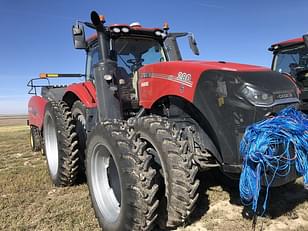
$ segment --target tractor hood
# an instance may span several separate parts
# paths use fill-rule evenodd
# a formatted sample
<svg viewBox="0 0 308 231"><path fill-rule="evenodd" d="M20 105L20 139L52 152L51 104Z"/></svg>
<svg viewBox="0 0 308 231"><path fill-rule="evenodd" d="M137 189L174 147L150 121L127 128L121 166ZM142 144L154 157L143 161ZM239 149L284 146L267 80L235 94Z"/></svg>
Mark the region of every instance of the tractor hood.
<svg viewBox="0 0 308 231"><path fill-rule="evenodd" d="M217 62L213 61L174 61L170 62L165 62L153 64L146 65L141 68L139 72L153 72L172 73L180 71L184 71L188 72L189 71L195 75L192 75L193 79L198 73L199 75L203 72L209 70L221 70L237 72L252 71L262 71L271 70L267 68L251 65L242 64L220 61Z"/></svg>
<svg viewBox="0 0 308 231"><path fill-rule="evenodd" d="M178 64L186 66L186 65L190 66L194 68L207 69L205 70L214 69L224 70L235 71L257 71L261 69L266 70L268 70L268 68L252 65L235 63L231 62L219 61L200 61L192 60L189 60L185 61L181 61L173 62L169 62L169 64Z"/></svg>
<svg viewBox="0 0 308 231"><path fill-rule="evenodd" d="M264 67L219 61L220 62L198 61L176 61L172 62L162 62L162 63L146 65L139 69L139 73L142 81L149 78L149 77L161 80L167 80L167 82L161 83L156 90L157 91L164 86L169 88L169 93L184 95L191 102L195 96L196 89L201 83L203 90L211 86L215 86L216 92L224 90L236 95L241 95L241 91L246 87L265 93L277 95L278 98L297 98L297 89L295 84L289 78L282 74L274 72L269 69ZM168 82L168 81L174 83L172 86ZM177 92L173 92L176 87ZM170 93L170 87L172 88Z"/></svg>
<svg viewBox="0 0 308 231"><path fill-rule="evenodd" d="M200 69L200 77L205 78L204 75L207 72L215 72L222 77L218 78L226 78L227 81L232 81L239 82L239 84L245 84L253 86L261 90L267 91L271 92L277 90L283 90L294 89L295 85L284 75L273 72L268 68L258 66L243 64L224 62L207 62L189 61L184 62L189 65L194 69Z"/></svg>

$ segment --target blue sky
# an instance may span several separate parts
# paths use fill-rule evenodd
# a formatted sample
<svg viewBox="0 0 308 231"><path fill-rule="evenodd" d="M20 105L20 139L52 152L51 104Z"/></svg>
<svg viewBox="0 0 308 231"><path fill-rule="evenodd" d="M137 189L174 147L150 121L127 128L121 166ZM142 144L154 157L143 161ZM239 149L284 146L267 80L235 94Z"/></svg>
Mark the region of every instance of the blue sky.
<svg viewBox="0 0 308 231"><path fill-rule="evenodd" d="M110 1L95 0L87 1L76 0L72 1L51 0L0 0L0 81L0 114L16 114L26 113L28 99L26 83L32 77L36 77L41 72L78 73L84 73L85 59L84 52L73 49L71 34L71 27L75 20L89 21L90 10L96 10L100 13L105 15L108 23L130 23L138 20L143 26L152 27L161 27L165 21L169 22L171 31L194 31L201 53L199 57L193 56L185 46L183 52L185 58L192 59L232 61L266 66L270 66L271 60L271 54L267 50L271 43L299 36L308 31L308 23L307 16L308 4L307 0L290 1L286 0L260 0L256 1L238 0L229 1L225 0L197 0L183 1L179 0L166 1L160 0L150 1L142 0L118 1L114 0Z"/></svg>

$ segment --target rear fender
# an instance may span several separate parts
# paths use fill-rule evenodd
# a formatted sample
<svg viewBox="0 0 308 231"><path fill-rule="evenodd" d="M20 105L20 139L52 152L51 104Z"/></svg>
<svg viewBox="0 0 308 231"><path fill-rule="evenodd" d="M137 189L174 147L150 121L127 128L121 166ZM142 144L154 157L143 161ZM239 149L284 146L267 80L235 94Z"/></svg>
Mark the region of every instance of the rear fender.
<svg viewBox="0 0 308 231"><path fill-rule="evenodd" d="M159 63L146 65L139 69L138 74L138 83L139 105L149 110L153 105L156 102L162 97L175 96L183 98L189 102L192 102L193 100L195 89L203 67L202 65L193 66L190 62L163 62Z"/></svg>
<svg viewBox="0 0 308 231"><path fill-rule="evenodd" d="M35 126L39 128L40 129L42 129L44 119L45 107L48 101L40 96L32 96L29 101L28 105L28 109L29 125Z"/></svg>
<svg viewBox="0 0 308 231"><path fill-rule="evenodd" d="M69 103L69 104L74 102L69 102L72 98L76 99L76 97L84 104L86 108L96 108L96 90L92 82L91 81L87 81L83 83L78 83L69 85L67 88L63 97L63 100Z"/></svg>
<svg viewBox="0 0 308 231"><path fill-rule="evenodd" d="M157 102L162 98L171 96L176 97L182 98L189 102L192 102L194 94L194 86L188 83L182 83L179 81L171 80L166 77L153 77L151 78L140 78L139 80L140 106L145 107L143 108L149 109Z"/></svg>

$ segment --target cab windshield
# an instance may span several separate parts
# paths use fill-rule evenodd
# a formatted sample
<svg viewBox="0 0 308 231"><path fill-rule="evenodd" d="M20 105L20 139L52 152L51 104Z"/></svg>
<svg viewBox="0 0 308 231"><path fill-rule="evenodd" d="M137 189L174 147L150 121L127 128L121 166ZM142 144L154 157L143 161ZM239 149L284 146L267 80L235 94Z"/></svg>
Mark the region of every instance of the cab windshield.
<svg viewBox="0 0 308 231"><path fill-rule="evenodd" d="M121 69L126 71L128 75L132 74L133 72L137 70L142 66L146 64L150 64L154 63L165 62L166 58L163 48L160 43L156 40L148 38L132 37L120 37L120 38L113 40L112 50L114 51L117 58L117 64Z"/></svg>
<svg viewBox="0 0 308 231"><path fill-rule="evenodd" d="M304 45L300 45L300 46L289 48L287 48L277 52L275 55L273 65L273 70L276 71L281 72L285 72L295 76L297 71L301 70L305 70L308 69L308 50Z"/></svg>

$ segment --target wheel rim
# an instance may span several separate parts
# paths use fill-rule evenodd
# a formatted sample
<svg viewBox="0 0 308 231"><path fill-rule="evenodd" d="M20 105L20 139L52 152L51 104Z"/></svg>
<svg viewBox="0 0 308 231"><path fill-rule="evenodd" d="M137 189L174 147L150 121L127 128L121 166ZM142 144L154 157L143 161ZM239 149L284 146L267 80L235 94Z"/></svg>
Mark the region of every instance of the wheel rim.
<svg viewBox="0 0 308 231"><path fill-rule="evenodd" d="M44 131L45 143L45 148L48 165L50 172L53 178L57 173L58 169L58 149L57 134L54 120L53 119L49 113L47 113L45 119Z"/></svg>
<svg viewBox="0 0 308 231"><path fill-rule="evenodd" d="M100 211L106 221L112 223L116 221L120 213L121 202L121 192L120 181L118 171L115 163L109 150L103 145L99 144L95 146L93 156L91 160L91 169L90 167L91 174L91 178L93 189L94 197Z"/></svg>

